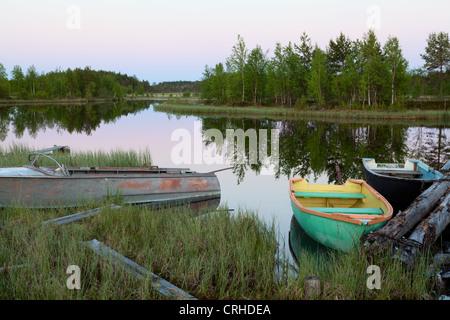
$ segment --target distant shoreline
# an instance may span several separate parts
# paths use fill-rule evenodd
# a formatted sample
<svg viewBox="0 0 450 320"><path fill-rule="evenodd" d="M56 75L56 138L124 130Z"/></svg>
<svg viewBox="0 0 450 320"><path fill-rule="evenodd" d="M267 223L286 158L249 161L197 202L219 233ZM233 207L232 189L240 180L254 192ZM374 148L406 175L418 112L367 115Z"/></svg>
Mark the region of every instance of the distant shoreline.
<svg viewBox="0 0 450 320"><path fill-rule="evenodd" d="M273 117L292 117L296 118L303 117L326 118L357 119L388 119L411 120L445 120L450 119L450 110L441 110L431 109L427 110L415 109L389 110L367 110L343 108L327 109L302 109L293 107L277 106L268 107L264 106L242 106L242 107L222 105L203 105L199 99L195 97L184 98L171 96L137 96L133 97L129 96L121 99L101 98L85 99L87 98L61 99L0 99L0 107L6 106L45 105L45 104L72 105L98 104L114 102L129 101L164 101L164 103L154 107L162 111L170 112L187 115L197 114L218 115L222 116L231 115L262 116Z"/></svg>
<svg viewBox="0 0 450 320"><path fill-rule="evenodd" d="M117 102L123 101L144 100L152 100L151 98L147 98L143 99L139 97L140 98L130 98L126 97L128 98L118 99L97 98L89 99L84 98L64 99L7 99L9 100L4 99L0 100L0 106L8 106L27 105L50 104L81 104L94 103Z"/></svg>
<svg viewBox="0 0 450 320"><path fill-rule="evenodd" d="M103 98L77 98L69 99L71 98L55 99L0 99L0 106L12 106L29 105L50 104L74 105L73 104L79 105L91 103L105 103L110 102L133 101L164 101L173 100L177 98L168 96L167 97L161 96L137 96L135 97L125 97L121 99ZM197 101L197 98L184 98L183 96L182 101Z"/></svg>
<svg viewBox="0 0 450 320"><path fill-rule="evenodd" d="M295 117L293 118L306 117L335 118L358 119L391 119L414 120L441 120L450 119L450 110L418 110L420 109L387 111L381 110L329 109L311 110L313 109L300 109L292 107L275 107L251 106L239 107L225 106L193 105L163 104L155 107L158 111L163 111L187 115L191 114L224 115L270 116Z"/></svg>

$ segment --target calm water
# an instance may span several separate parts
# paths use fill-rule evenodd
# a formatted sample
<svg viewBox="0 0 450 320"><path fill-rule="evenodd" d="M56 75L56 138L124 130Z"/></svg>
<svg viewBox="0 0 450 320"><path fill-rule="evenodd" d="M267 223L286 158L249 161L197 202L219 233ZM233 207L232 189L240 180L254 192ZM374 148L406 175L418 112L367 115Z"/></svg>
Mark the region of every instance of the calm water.
<svg viewBox="0 0 450 320"><path fill-rule="evenodd" d="M407 158L417 158L438 169L449 159L450 131L448 123L430 123L406 124L399 121L377 121L373 122L301 120L302 121L233 118L216 117L180 116L155 111L149 102L128 102L109 105L16 107L0 108L0 142L3 148L13 143L24 144L37 149L58 145L68 145L73 150L143 150L148 148L152 155L153 164L162 167L187 167L202 172L227 168L230 164L207 164L208 156L197 158L195 146L199 137L213 129L226 137L227 129L242 130L255 129L261 139L258 129L267 129L269 156L271 145L271 129L279 129L279 168L265 167L263 163L235 165L233 169L217 173L222 189L221 202L236 210L243 208L257 211L260 217L271 223L274 218L285 243L281 245L288 251L289 231L298 232L294 221L291 225L292 213L288 192L288 177L304 177L315 183L335 183L351 178L364 179L361 162L362 157L373 157L379 162L402 162ZM191 164L178 164L171 153L182 141L172 137L177 133L184 133L191 141ZM217 141L207 143L203 140L201 150L225 150ZM250 158L250 152L246 149L245 156ZM212 157L214 153L204 153Z"/></svg>

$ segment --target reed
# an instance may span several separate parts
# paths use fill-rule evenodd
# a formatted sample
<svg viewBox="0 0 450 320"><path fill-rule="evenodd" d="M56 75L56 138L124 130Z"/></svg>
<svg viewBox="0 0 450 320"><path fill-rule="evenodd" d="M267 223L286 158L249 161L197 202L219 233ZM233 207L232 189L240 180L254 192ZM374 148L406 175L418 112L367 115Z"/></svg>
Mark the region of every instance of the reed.
<svg viewBox="0 0 450 320"><path fill-rule="evenodd" d="M149 149L141 150L123 150L117 149L106 152L101 150L89 151L73 151L67 152L54 151L49 155L60 163L69 166L93 166L104 167L108 166L115 167L146 167L151 166L152 161ZM0 146L0 166L4 167L11 166L20 166L28 163L28 155L32 152L37 150L25 145L12 144L4 148ZM54 162L42 156L38 161L38 164L44 166L56 166Z"/></svg>
<svg viewBox="0 0 450 320"><path fill-rule="evenodd" d="M305 285L305 277L316 276L322 280L322 290L320 295L314 299L331 300L422 300L430 297L434 289L433 280L428 274L430 255L426 253L416 263L413 267L406 266L390 252L386 252L381 256L372 256L367 254L363 248L349 253L344 253L336 251L330 251L320 257L314 254L308 253L303 254L297 267L298 285L302 289ZM374 286L375 282L373 266L379 268L379 287ZM305 298L303 291L300 298Z"/></svg>
<svg viewBox="0 0 450 320"><path fill-rule="evenodd" d="M37 210L20 208L2 209L0 237L0 266L25 265L25 267L0 272L0 299L131 299L165 299L152 289L150 280L140 281L120 268L99 257L80 242L96 239L140 265L200 299L309 299L304 290L306 277L317 276L322 280L322 293L313 299L333 300L337 299L350 300L422 299L433 290L433 280L427 274L428 259L422 259L412 268L406 268L398 261L387 254L377 258L369 257L363 250L344 254L333 250L322 254L302 252L297 266L291 265L288 258L280 247L280 237L274 222L268 223L259 219L256 213L248 210L239 210L235 213L220 211L198 218L207 211L196 212L184 207L155 210L149 207L130 207L117 210L102 210L101 214L79 222L59 227L41 224L51 216L59 216L67 214L65 209ZM69 265L78 265L81 270L81 290L68 290L66 283L69 276L66 272ZM381 289L370 289L367 285L367 280L371 274L366 271L370 265L378 265L381 271Z"/></svg>
<svg viewBox="0 0 450 320"><path fill-rule="evenodd" d="M106 212L82 222L60 227L41 224L49 215L36 210L15 208L18 213L2 217L4 227L0 232L0 266L23 265L29 266L0 273L0 299L162 299L152 289L149 281L139 281L119 268L111 265L94 254L79 243L96 238L111 248L200 299L218 299L269 298L276 292L277 284L271 276L277 266L277 244L275 227L262 222L251 212L239 212L231 216L227 213L216 213L201 219L195 219L195 213L185 208L154 210L148 207L125 207L121 210ZM78 265L81 270L81 290L69 290L65 284L69 276L66 272L69 265ZM53 216L62 215L61 209L53 209Z"/></svg>

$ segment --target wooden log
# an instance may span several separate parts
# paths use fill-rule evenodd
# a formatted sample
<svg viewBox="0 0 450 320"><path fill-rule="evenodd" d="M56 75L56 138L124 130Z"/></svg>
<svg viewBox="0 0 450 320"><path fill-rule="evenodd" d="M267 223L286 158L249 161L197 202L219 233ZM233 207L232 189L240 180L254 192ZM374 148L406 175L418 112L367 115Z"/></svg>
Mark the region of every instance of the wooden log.
<svg viewBox="0 0 450 320"><path fill-rule="evenodd" d="M364 245L372 250L383 250L389 247L394 241L398 240L408 232L435 207L440 200L447 191L450 186L450 182L449 175L445 175L443 179L438 180L434 183L411 203L409 207L402 212L400 212L383 227L374 232L369 234Z"/></svg>
<svg viewBox="0 0 450 320"><path fill-rule="evenodd" d="M153 288L168 298L178 300L197 300L196 298L153 273L147 270L141 266L121 255L117 252L98 241L98 240L94 239L86 242L82 242L82 244L87 246L100 256L108 260L112 263L121 267L127 272L137 277L138 279L143 280L147 277L151 277Z"/></svg>
<svg viewBox="0 0 450 320"><path fill-rule="evenodd" d="M450 225L450 192L447 192L441 203L431 212L429 216L418 225L409 237L408 240L416 245L406 247L402 249L399 258L404 262L408 264L412 264L419 253L432 245L446 228L449 223Z"/></svg>
<svg viewBox="0 0 450 320"><path fill-rule="evenodd" d="M428 274L431 278L432 277L438 274L441 269L443 265L450 262L450 253L445 253L439 252L441 253L437 253L431 260L431 263L428 269Z"/></svg>

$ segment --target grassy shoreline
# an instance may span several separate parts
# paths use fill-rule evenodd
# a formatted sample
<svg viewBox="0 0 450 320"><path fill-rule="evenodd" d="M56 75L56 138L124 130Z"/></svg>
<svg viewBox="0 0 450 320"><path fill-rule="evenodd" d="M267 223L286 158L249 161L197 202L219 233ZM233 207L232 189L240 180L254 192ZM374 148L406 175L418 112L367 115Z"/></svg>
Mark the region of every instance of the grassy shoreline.
<svg viewBox="0 0 450 320"><path fill-rule="evenodd" d="M60 227L41 223L51 218L67 215L67 210L53 208L50 212L20 208L2 209L0 223L4 226L0 232L0 267L19 265L29 266L0 273L0 299L30 299L37 300L54 299L101 300L107 299L128 300L158 300L166 298L153 290L149 279L140 281L120 268L99 257L79 243L96 239L131 260L201 300L248 300L301 300L306 299L329 300L352 300L431 299L439 294L434 287L434 279L427 276L428 258L420 259L412 269L406 267L388 255L374 260L362 252L355 251L349 254L331 251L325 263L313 253L303 252L299 258L299 266L292 266L279 249L280 238L274 223L268 224L262 221L255 212L245 210L230 214L223 211L196 220L198 213L182 207L156 210L146 207L124 207L119 210L103 210L100 214L83 221ZM71 290L66 287L66 270L70 264L81 268L81 290ZM371 265L377 265L382 269L381 289L374 290L367 287L368 274L366 269ZM322 280L322 293L315 297L308 296L305 289L306 277L317 276Z"/></svg>
<svg viewBox="0 0 450 320"><path fill-rule="evenodd" d="M172 104L169 102L154 107L155 110L187 115L197 114L206 115L237 115L256 116L287 117L309 117L355 119L387 119L422 120L445 120L450 119L450 110L399 110L391 111L363 110L338 109L324 110L307 110L294 108L280 107L272 107L254 106L242 107L220 106L177 104Z"/></svg>

